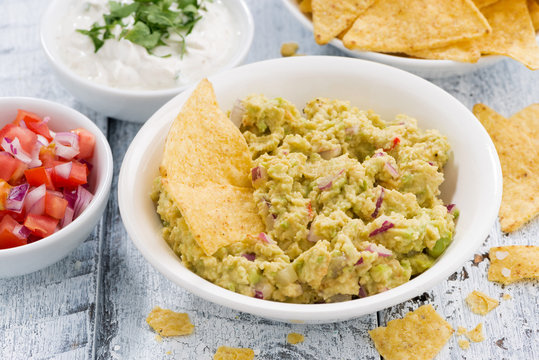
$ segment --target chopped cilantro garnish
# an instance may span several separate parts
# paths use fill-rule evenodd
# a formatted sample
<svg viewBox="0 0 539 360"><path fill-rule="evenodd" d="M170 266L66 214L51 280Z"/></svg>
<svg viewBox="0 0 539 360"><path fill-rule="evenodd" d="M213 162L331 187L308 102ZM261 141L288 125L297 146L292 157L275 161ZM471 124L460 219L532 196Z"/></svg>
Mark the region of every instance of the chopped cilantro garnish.
<svg viewBox="0 0 539 360"><path fill-rule="evenodd" d="M117 38L124 38L145 48L150 54L155 47L165 44L163 40L168 38L172 32L182 37L181 54L185 54L185 37L190 34L194 26L201 18L200 12L203 8L197 0L133 0L133 3L125 4L115 1L109 1L110 14L103 14L104 24L94 23L90 29L76 29L80 33L90 37L94 45L94 51L97 53L107 39L115 38L112 31L117 25L123 29ZM130 16L134 17L134 25L128 29L122 20Z"/></svg>

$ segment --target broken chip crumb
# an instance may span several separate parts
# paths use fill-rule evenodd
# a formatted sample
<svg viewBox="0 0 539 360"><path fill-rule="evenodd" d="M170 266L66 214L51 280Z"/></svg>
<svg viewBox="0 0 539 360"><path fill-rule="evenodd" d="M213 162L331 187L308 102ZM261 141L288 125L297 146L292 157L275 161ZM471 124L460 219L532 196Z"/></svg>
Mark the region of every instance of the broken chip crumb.
<svg viewBox="0 0 539 360"><path fill-rule="evenodd" d="M299 47L298 43L294 42L292 42L282 43L280 53L281 51L281 56L286 57L288 57L296 55L297 51L299 48Z"/></svg>
<svg viewBox="0 0 539 360"><path fill-rule="evenodd" d="M450 338L453 331L452 327L437 313L431 305L425 305L420 307L416 310L407 314L401 319L396 319L388 322L386 327L378 327L368 332L374 342L375 346L378 351L386 360L407 359L425 360L434 358Z"/></svg>
<svg viewBox="0 0 539 360"><path fill-rule="evenodd" d="M184 313L178 313L171 310L159 308L157 305L149 314L146 320L149 325L159 334L156 336L170 336L187 335L193 333L194 325L190 322L188 314Z"/></svg>
<svg viewBox="0 0 539 360"><path fill-rule="evenodd" d="M166 353L167 355L171 355L173 353L171 351L167 351Z"/></svg>
<svg viewBox="0 0 539 360"><path fill-rule="evenodd" d="M475 328L469 331L465 334L467 338L473 342L480 342L484 340L485 340L485 338L483 332L483 324L479 323Z"/></svg>
<svg viewBox="0 0 539 360"><path fill-rule="evenodd" d="M504 300L508 300L512 299L512 296L511 295L506 293L507 294L503 294L502 299Z"/></svg>
<svg viewBox="0 0 539 360"><path fill-rule="evenodd" d="M490 297L483 293L475 290L467 296L465 300L469 307L471 311L477 314L485 315L499 305L499 301Z"/></svg>
<svg viewBox="0 0 539 360"><path fill-rule="evenodd" d="M291 344L296 344L304 341L304 337L302 334L296 333L289 333L287 336L287 342Z"/></svg>
<svg viewBox="0 0 539 360"><path fill-rule="evenodd" d="M157 342L161 342L163 341L162 337L158 334L155 335L155 339Z"/></svg>
<svg viewBox="0 0 539 360"><path fill-rule="evenodd" d="M457 330L457 335L460 335L458 336L466 334L467 332L466 328L459 326Z"/></svg>
<svg viewBox="0 0 539 360"><path fill-rule="evenodd" d="M465 350L469 349L470 345L470 343L469 341L464 339L460 339L459 341L458 339L458 345L459 345L461 349Z"/></svg>
<svg viewBox="0 0 539 360"><path fill-rule="evenodd" d="M220 346L214 355L213 359L216 360L253 360L255 355L253 349L247 348L235 348L224 346Z"/></svg>
<svg viewBox="0 0 539 360"><path fill-rule="evenodd" d="M539 279L539 246L512 245L510 246L494 247L490 249L490 253L491 263L488 272L488 280L506 284L525 279ZM497 255L502 253L502 259ZM508 253L504 256L503 253Z"/></svg>

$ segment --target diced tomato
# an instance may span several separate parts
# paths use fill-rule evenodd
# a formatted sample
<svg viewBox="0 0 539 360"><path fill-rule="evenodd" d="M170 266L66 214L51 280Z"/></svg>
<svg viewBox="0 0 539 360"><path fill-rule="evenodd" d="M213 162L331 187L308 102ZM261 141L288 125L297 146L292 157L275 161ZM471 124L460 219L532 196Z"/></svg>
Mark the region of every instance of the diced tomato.
<svg viewBox="0 0 539 360"><path fill-rule="evenodd" d="M13 174L18 167L21 161L15 158L10 154L4 151L0 151L0 179L8 181L10 180Z"/></svg>
<svg viewBox="0 0 539 360"><path fill-rule="evenodd" d="M28 214L24 222L24 226L28 228L33 233L38 236L45 237L53 234L59 221L59 220L46 215Z"/></svg>
<svg viewBox="0 0 539 360"><path fill-rule="evenodd" d="M68 204L67 200L64 199L49 192L47 192L45 198L45 213L53 218L57 219L61 219L64 217L66 209Z"/></svg>
<svg viewBox="0 0 539 360"><path fill-rule="evenodd" d="M5 215L0 222L0 249L5 249L27 244L26 239L19 237L13 233L14 228L18 225L18 222L9 215Z"/></svg>
<svg viewBox="0 0 539 360"><path fill-rule="evenodd" d="M23 223L26 217L26 211L24 207L23 206L23 210L19 213L7 210L1 210L0 213L0 219L3 219L3 217L8 216L8 215L18 222L19 223Z"/></svg>
<svg viewBox="0 0 539 360"><path fill-rule="evenodd" d="M18 112L17 117L14 122L16 125L20 125L20 121L24 121L27 128L38 134L44 136L49 142L53 139L51 135L47 124L43 120L43 119L36 114L23 110L19 109Z"/></svg>
<svg viewBox="0 0 539 360"><path fill-rule="evenodd" d="M44 184L48 190L55 190L50 173L53 172L49 170L42 166L34 168L23 171L29 185L37 187Z"/></svg>
<svg viewBox="0 0 539 360"><path fill-rule="evenodd" d="M77 134L79 138L79 153L75 158L82 159L91 159L93 155L96 140L94 134L85 129L79 128L71 131Z"/></svg>
<svg viewBox="0 0 539 360"><path fill-rule="evenodd" d="M22 148L26 154L31 155L33 151L35 145L37 141L37 135L31 130L17 126L11 123L3 127L0 131L0 143L3 138L7 138L12 141L16 137L18 138Z"/></svg>
<svg viewBox="0 0 539 360"><path fill-rule="evenodd" d="M88 171L86 165L76 161L72 161L72 167L68 178L67 179L58 174L56 170L56 165L65 163L56 161L51 175L53 183L56 187L76 187L87 183L87 177Z"/></svg>
<svg viewBox="0 0 539 360"><path fill-rule="evenodd" d="M0 179L0 210L5 210L6 204L6 200L10 192L11 187L7 182L2 179Z"/></svg>
<svg viewBox="0 0 539 360"><path fill-rule="evenodd" d="M55 153L55 149L54 144L49 144L51 145L41 147L39 155L39 159L42 161L42 165L47 168L50 167L54 166L53 163L56 159Z"/></svg>

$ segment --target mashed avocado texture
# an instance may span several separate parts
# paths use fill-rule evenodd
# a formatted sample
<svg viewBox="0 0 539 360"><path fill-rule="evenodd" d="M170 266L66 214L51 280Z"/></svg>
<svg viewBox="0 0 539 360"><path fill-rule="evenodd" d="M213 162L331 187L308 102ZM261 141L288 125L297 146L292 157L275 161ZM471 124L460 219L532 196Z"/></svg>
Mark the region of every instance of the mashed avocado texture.
<svg viewBox="0 0 539 360"><path fill-rule="evenodd" d="M419 130L415 119L402 114L387 123L374 113L353 107L346 101L317 98L308 103L301 113L292 103L280 98L269 99L261 95L250 95L234 107L232 114L241 118L240 129L248 144L254 164L251 175L257 209L265 225L265 232L221 248L209 256L198 246L180 212L157 177L152 197L162 220L164 238L189 269L215 284L242 294L270 300L301 303L335 302L376 294L400 285L428 269L452 241L457 211L441 203L439 187L444 180L442 169L449 157L450 147L445 137L435 130Z"/></svg>

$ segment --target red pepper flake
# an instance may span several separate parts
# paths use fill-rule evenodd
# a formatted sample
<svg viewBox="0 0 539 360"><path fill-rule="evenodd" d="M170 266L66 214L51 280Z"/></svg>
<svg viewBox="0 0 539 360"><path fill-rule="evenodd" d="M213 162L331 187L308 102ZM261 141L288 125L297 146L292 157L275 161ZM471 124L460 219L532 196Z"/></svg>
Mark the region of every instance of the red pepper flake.
<svg viewBox="0 0 539 360"><path fill-rule="evenodd" d="M384 149L385 152L388 152L394 149L400 142L400 138L396 137L393 140L392 145L388 150Z"/></svg>
<svg viewBox="0 0 539 360"><path fill-rule="evenodd" d="M313 218L314 212L313 214L312 205L310 201L307 205L307 209L309 217L309 218Z"/></svg>

